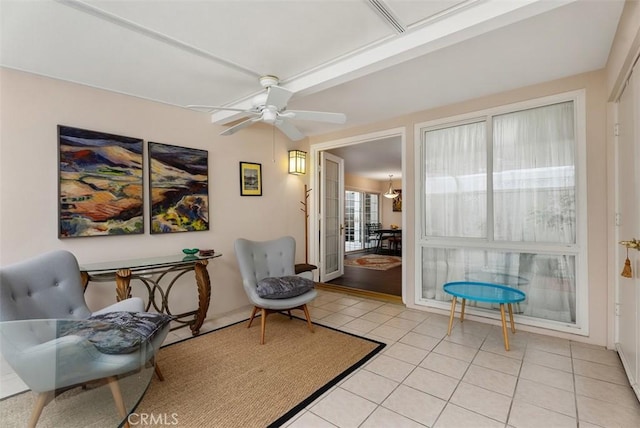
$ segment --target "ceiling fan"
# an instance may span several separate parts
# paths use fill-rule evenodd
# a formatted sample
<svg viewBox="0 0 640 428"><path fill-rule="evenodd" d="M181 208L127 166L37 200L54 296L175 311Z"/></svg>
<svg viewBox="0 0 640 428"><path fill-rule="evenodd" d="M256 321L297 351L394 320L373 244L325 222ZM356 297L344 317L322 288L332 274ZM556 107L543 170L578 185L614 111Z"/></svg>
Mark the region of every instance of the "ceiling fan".
<svg viewBox="0 0 640 428"><path fill-rule="evenodd" d="M225 110L242 112L244 116L249 118L227 129L220 134L224 136L230 135L257 122L263 122L272 124L285 134L288 138L295 141L306 137L290 120L294 119L316 121L341 124L346 123L346 115L342 113L294 110L287 110L287 103L294 93L277 85L280 81L276 76L266 75L259 79L261 86L267 90L263 93L255 96L252 100L253 107L249 109L241 109L219 106L190 105L186 107L196 110L211 112L217 110Z"/></svg>

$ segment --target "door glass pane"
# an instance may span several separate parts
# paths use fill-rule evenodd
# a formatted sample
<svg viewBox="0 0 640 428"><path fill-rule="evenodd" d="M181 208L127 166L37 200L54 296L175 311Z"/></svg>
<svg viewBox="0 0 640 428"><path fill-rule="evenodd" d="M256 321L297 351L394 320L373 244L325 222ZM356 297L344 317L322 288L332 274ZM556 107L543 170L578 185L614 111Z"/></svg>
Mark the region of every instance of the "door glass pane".
<svg viewBox="0 0 640 428"><path fill-rule="evenodd" d="M365 198L364 223L379 223L379 195L375 194L367 193L365 194Z"/></svg>
<svg viewBox="0 0 640 428"><path fill-rule="evenodd" d="M493 172L494 204L494 239L504 241L570 243L576 243L575 145L573 101L495 116L493 122L494 167Z"/></svg>
<svg viewBox="0 0 640 428"><path fill-rule="evenodd" d="M345 252L358 251L369 248L370 238L366 225L370 223L377 223L379 218L378 207L378 195L369 193L347 190L345 193L345 217L344 221L345 227Z"/></svg>
<svg viewBox="0 0 640 428"><path fill-rule="evenodd" d="M364 248L369 249L373 248L377 241L373 239L375 235L372 235L370 225L379 223L379 194L366 193L365 197L364 224L363 235Z"/></svg>
<svg viewBox="0 0 640 428"><path fill-rule="evenodd" d="M345 217L344 221L345 227L345 251L352 251L362 249L362 244L360 228L361 204L362 206L361 195L359 192L349 191L345 191Z"/></svg>
<svg viewBox="0 0 640 428"><path fill-rule="evenodd" d="M333 272L339 269L339 261L340 245L342 245L339 227L341 219L339 218L338 211L339 203L338 198L343 196L339 194L338 169L338 164L327 160L326 164L325 183L325 200L326 208L325 212L326 232L325 272Z"/></svg>
<svg viewBox="0 0 640 428"><path fill-rule="evenodd" d="M486 238L487 198L486 182L487 162L486 127L485 122L479 122L439 129L426 132L423 147L423 163L425 170L425 193L423 210L424 216L424 236Z"/></svg>

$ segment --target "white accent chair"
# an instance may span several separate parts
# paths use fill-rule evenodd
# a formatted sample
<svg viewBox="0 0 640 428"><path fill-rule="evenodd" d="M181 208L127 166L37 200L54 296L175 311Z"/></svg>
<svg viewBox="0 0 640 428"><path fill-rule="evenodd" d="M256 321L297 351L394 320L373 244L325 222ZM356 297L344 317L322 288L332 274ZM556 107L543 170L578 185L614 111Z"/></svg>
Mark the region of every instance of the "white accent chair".
<svg viewBox="0 0 640 428"><path fill-rule="evenodd" d="M250 301L254 305L248 325L248 329L259 309L261 313L261 336L260 343L265 344L266 317L271 313L278 312L286 312L291 316L291 309L300 309L304 311L309 330L313 333L313 328L307 304L318 296L315 289L311 289L303 294L293 297L281 299L268 299L260 297L257 292L258 282L265 278L272 277L295 276L295 255L296 243L293 237L286 236L278 239L267 241L253 241L245 239L236 239L235 244L235 250L243 283L244 289ZM312 280L313 272L307 271L296 275Z"/></svg>
<svg viewBox="0 0 640 428"><path fill-rule="evenodd" d="M77 260L69 251L57 250L0 269L0 319L3 323L1 342L3 356L16 373L38 397L28 425L35 427L43 409L53 398L56 392L99 379L104 379L108 382L117 408L122 418L126 418L126 411L117 379L118 375L140 368L153 358L169 331L169 324L165 325L146 346L140 346L135 352L119 354L108 354L100 352L88 339L75 335L57 337L57 320L85 320L93 315L119 311L132 312L144 312L143 300L135 297L121 301L94 313L89 310L84 298L84 289ZM162 376L156 365L156 373L162 381ZM33 320L13 323L8 321Z"/></svg>

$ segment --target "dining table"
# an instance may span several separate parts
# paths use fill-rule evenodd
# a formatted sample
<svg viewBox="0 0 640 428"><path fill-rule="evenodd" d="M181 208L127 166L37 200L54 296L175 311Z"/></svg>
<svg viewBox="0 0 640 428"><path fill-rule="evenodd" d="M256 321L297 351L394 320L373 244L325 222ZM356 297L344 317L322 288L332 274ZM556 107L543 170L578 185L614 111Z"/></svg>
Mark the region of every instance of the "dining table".
<svg viewBox="0 0 640 428"><path fill-rule="evenodd" d="M377 243L375 251L376 254L380 254L387 253L393 255L401 255L401 249L402 229L398 228L382 228L377 230ZM389 244L388 249L383 249L382 244L383 240L387 240Z"/></svg>

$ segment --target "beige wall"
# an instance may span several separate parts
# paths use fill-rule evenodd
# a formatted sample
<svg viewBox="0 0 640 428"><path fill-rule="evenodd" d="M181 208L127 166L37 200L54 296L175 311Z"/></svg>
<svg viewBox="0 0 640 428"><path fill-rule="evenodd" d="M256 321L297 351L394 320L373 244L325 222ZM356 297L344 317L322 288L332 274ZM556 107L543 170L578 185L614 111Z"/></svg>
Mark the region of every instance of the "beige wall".
<svg viewBox="0 0 640 428"><path fill-rule="evenodd" d="M298 242L297 261L304 260L304 217L298 208L304 196L303 186L307 178L287 174L287 149L296 148L307 149L307 143L293 143L277 132L274 153L271 129L265 126L253 126L230 137L218 136L223 128L210 123L208 115L181 108L7 69L0 69L0 265L6 265L53 249L65 249L74 253L81 263L137 258L181 253L183 247L213 248L222 253L222 257L209 264L213 295L209 312L210 317L248 304L242 288L233 248L233 241L239 237L264 240L287 234L294 236ZM210 231L159 235L150 235L147 213L144 235L78 238L61 240L57 238L57 176L57 124L140 138L144 140L209 150ZM239 197L239 161L262 163L263 183L263 197ZM191 309L196 296L194 282L184 279L172 295L174 313L181 309ZM86 297L94 309L113 301L114 294L110 284L91 284ZM146 203L148 210L148 195L144 194Z"/></svg>
<svg viewBox="0 0 640 428"><path fill-rule="evenodd" d="M404 126L408 134L403 169L405 187L403 191L403 210L406 210L406 223L402 226L406 232L403 247L403 255L406 266L405 289L405 303L411 308L426 309L415 304L416 283L415 238L415 199L409 196L415 194L416 172L414 166L415 142L414 127L417 123L454 116L498 106L570 91L582 89L586 90L587 157L588 237L589 253L588 257L589 299L589 327L590 333L588 337L572 335L533 328L525 329L591 343L603 345L607 343L607 211L606 207L607 187L606 137L605 133L606 115L606 95L605 70L600 70L514 90L425 111L336 133L310 138L311 145Z"/></svg>
<svg viewBox="0 0 640 428"><path fill-rule="evenodd" d="M374 193L381 193L382 189L382 186L380 181L367 178L355 175L345 173L345 190L349 190L365 192Z"/></svg>

